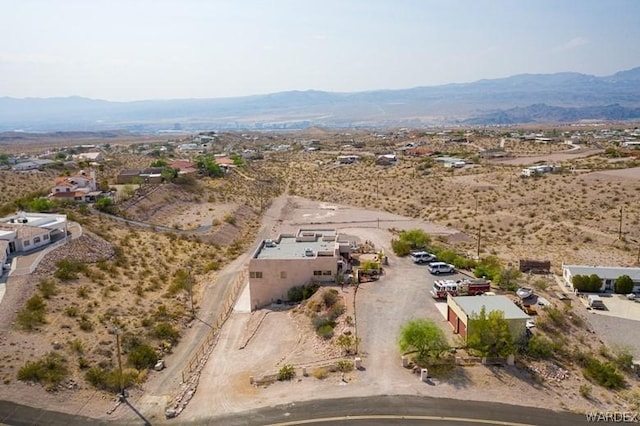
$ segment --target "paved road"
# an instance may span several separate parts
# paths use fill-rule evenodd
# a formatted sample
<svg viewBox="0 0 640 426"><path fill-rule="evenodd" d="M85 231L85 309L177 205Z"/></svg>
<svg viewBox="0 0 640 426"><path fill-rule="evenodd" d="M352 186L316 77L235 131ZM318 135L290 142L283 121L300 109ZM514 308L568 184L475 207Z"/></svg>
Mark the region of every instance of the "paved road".
<svg viewBox="0 0 640 426"><path fill-rule="evenodd" d="M182 425L288 425L311 424L336 425L426 425L492 424L511 425L561 425L565 426L582 425L586 424L586 417L582 415L536 408L522 407L493 403L415 396L376 396L364 398L350 398L317 400L270 407L219 417L214 416L192 422L178 421ZM0 401L0 422L12 425L83 425L87 424L138 425L145 424L145 420L141 418L132 419L128 421L105 422L78 416L41 410L6 402ZM177 424L176 421L160 420L153 424Z"/></svg>

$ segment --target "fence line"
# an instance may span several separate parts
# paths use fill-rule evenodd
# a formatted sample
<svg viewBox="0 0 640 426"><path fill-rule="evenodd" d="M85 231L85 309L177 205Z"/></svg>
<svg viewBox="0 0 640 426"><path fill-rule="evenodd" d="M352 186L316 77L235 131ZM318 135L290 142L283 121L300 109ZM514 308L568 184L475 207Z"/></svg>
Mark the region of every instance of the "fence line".
<svg viewBox="0 0 640 426"><path fill-rule="evenodd" d="M183 370L181 375L183 384L186 382L186 378L194 369L194 367L199 365L202 360L214 344L220 329L230 314L236 299L246 277L246 272L244 269L235 279L234 283L232 284L231 291L226 300L222 310L216 319L213 326L199 347L189 361L187 365Z"/></svg>

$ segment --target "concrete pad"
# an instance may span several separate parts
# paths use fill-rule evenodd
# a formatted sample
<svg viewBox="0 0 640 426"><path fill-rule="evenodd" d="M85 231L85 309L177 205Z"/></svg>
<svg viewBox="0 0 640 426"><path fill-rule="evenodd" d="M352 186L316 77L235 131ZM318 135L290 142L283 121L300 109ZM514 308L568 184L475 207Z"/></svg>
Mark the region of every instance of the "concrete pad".
<svg viewBox="0 0 640 426"><path fill-rule="evenodd" d="M436 308L442 315L445 320L447 319L447 302L434 302L434 304Z"/></svg>
<svg viewBox="0 0 640 426"><path fill-rule="evenodd" d="M244 313L252 312L251 311L250 292L248 283L245 283L244 287L241 292L233 308L233 312Z"/></svg>

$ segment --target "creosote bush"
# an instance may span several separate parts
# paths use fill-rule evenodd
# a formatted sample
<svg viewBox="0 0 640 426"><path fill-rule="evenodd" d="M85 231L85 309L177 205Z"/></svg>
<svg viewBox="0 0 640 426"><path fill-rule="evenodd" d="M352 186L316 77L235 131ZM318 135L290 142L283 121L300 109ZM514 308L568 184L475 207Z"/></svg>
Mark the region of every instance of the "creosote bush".
<svg viewBox="0 0 640 426"><path fill-rule="evenodd" d="M296 375L294 366L287 364L286 364L279 370L277 379L280 381L291 380L296 376L294 375Z"/></svg>
<svg viewBox="0 0 640 426"><path fill-rule="evenodd" d="M68 374L68 370L66 366L66 362L62 356L54 352L50 352L40 360L27 362L18 372L18 379L20 380L36 382L44 385L47 389L51 389L57 386L65 379Z"/></svg>

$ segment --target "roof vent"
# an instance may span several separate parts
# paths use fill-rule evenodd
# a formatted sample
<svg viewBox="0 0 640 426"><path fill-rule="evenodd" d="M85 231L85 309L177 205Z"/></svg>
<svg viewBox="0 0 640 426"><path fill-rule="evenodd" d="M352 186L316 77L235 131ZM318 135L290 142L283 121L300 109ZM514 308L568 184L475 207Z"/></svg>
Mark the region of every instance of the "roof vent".
<svg viewBox="0 0 640 426"><path fill-rule="evenodd" d="M305 256L309 257L314 256L314 251L310 248L306 248L304 253L305 255Z"/></svg>
<svg viewBox="0 0 640 426"><path fill-rule="evenodd" d="M274 241L270 239L266 239L265 242L265 247L275 247L276 245Z"/></svg>

